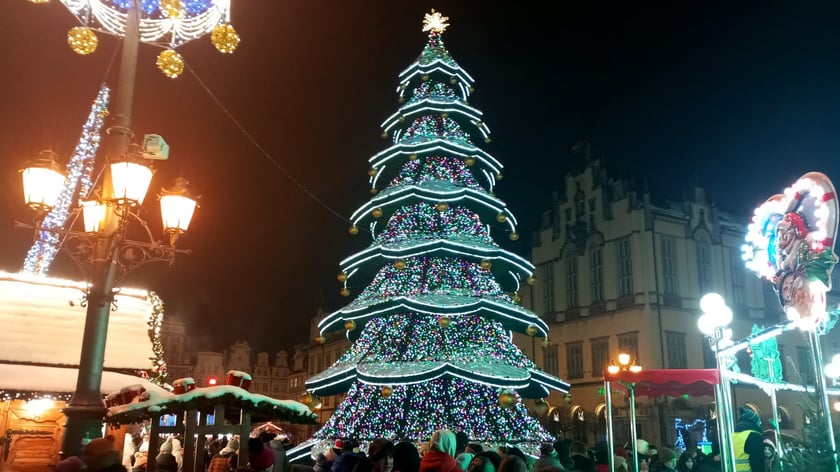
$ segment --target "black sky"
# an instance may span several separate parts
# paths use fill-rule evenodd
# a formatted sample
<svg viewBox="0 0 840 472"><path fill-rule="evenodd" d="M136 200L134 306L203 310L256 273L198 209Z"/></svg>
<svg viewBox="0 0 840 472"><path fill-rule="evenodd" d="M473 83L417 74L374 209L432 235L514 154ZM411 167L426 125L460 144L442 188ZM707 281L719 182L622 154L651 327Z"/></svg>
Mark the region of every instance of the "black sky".
<svg viewBox="0 0 840 472"><path fill-rule="evenodd" d="M332 213L347 216L367 199L367 158L385 146L378 125L396 109L397 75L418 56L426 39L420 30L423 13L434 7L451 18L444 40L454 58L477 80L471 104L483 111L494 140L485 148L507 167L497 193L519 217L523 236L533 230L565 173L576 165L567 151L578 140L588 138L614 174L643 179L662 197L679 198L689 182L698 182L723 209L746 217L754 206L807 171L818 170L840 180L840 7L834 2L683 1L679 2L557 2L550 7L470 1L391 1L233 0L233 23L243 40L234 56L221 56L204 37L179 49L196 76L187 72L177 80L166 79L153 64L157 48L141 46L133 120L136 134L161 133L171 146L171 160L159 167L152 192L183 174L203 197L194 225L182 243L194 251L173 269L149 267L129 275L124 284L154 289L165 299L167 315L185 320L192 328L194 348L216 350L242 338L261 350L287 349L308 339L307 323L321 301L329 311L349 301L338 296L338 262L370 241L346 234L347 222ZM63 39L76 20L55 0L44 6L21 0L0 1L0 70L0 126L2 190L0 194L0 269L18 271L32 236L12 223L31 218L22 204L18 168L41 149L52 148L67 160L102 79L115 86L116 67L105 73L118 41L101 35L98 52L84 58L71 52ZM66 259L59 258L53 275L76 275ZM500 243L525 256L529 248L525 237L519 244ZM214 100L218 100L241 125L236 125Z"/></svg>

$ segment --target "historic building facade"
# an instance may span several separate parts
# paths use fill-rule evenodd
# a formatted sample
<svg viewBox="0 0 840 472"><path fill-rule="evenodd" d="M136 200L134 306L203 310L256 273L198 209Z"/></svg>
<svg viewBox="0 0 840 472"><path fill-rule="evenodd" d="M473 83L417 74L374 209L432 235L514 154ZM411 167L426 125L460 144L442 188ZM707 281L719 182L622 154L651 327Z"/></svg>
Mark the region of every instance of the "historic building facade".
<svg viewBox="0 0 840 472"><path fill-rule="evenodd" d="M523 352L534 352L535 361L548 372L572 383L571 396L549 396L545 420L550 429L592 444L605 438L603 370L623 352L646 369L715 368L715 357L697 327L700 297L713 291L722 295L734 312L732 327L735 340L750 334L753 325L768 327L785 319L776 294L771 287L746 269L740 255L749 217L737 217L723 213L708 200L703 189L694 186L683 200L654 202L651 193L637 191L628 180L610 178L599 159L587 158L584 168L566 175L549 211L545 211L533 244L532 259L538 280L523 293L523 305L537 313L552 326L547 340L518 339ZM637 412L639 435L654 444L674 444L676 422L696 422L708 417L712 399L661 398L639 398ZM813 382L813 369L802 333L790 332L778 338L787 381ZM735 402L755 409L765 421L772 416L769 399L757 388L743 385L735 388ZM794 394L779 394L779 408L783 430L801 428L803 416ZM621 395L614 395L617 441L629 438L628 409ZM836 335L823 342L826 360L837 351ZM742 372L750 373L750 354L744 351L737 356Z"/></svg>

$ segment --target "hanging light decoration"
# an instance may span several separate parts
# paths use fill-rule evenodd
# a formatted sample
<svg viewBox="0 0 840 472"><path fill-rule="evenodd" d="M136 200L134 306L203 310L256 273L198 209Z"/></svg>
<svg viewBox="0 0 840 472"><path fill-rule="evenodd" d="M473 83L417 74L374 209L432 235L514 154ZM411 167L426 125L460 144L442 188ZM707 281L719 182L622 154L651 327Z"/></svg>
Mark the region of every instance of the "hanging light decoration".
<svg viewBox="0 0 840 472"><path fill-rule="evenodd" d="M67 41L72 50L79 55L87 55L93 53L96 49L98 45L98 38L94 31L86 27L74 27L69 30L67 37Z"/></svg>
<svg viewBox="0 0 840 472"><path fill-rule="evenodd" d="M167 76L171 78L176 78L184 71L184 62L182 57L178 52L173 49L168 49L163 51L158 55L156 64L159 69Z"/></svg>
<svg viewBox="0 0 840 472"><path fill-rule="evenodd" d="M218 51L228 54L233 53L237 48L240 42L240 37L231 24L220 24L214 28L211 34L211 41Z"/></svg>
<svg viewBox="0 0 840 472"><path fill-rule="evenodd" d="M162 14L167 17L175 19L179 19L183 16L183 12L180 0L160 0L160 9Z"/></svg>

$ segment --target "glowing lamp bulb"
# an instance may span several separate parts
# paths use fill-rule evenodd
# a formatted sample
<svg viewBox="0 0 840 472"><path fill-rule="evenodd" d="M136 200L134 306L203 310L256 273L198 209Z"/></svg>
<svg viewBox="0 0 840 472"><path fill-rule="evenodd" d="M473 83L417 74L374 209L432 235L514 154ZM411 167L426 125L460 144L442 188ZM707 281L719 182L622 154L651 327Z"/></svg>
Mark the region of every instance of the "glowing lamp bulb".
<svg viewBox="0 0 840 472"><path fill-rule="evenodd" d="M618 373L620 369L619 366L612 364L607 367L607 369L608 373L612 374L616 374Z"/></svg>
<svg viewBox="0 0 840 472"><path fill-rule="evenodd" d="M211 386L216 386L218 382L219 381L215 378L212 378L208 379L208 385Z"/></svg>
<svg viewBox="0 0 840 472"><path fill-rule="evenodd" d="M824 368L824 372L827 377L834 379L840 377L840 365L833 362L828 364Z"/></svg>
<svg viewBox="0 0 840 472"><path fill-rule="evenodd" d="M618 360L621 365L628 365L630 362L630 355L625 353L620 353L618 356Z"/></svg>
<svg viewBox="0 0 840 472"><path fill-rule="evenodd" d="M637 365L631 365L629 369L631 373L637 373L642 371L642 367Z"/></svg>
<svg viewBox="0 0 840 472"><path fill-rule="evenodd" d="M712 317L707 313L702 314L697 321L698 329L705 335L710 336L714 334L716 326Z"/></svg>
<svg viewBox="0 0 840 472"><path fill-rule="evenodd" d="M712 313L726 306L725 301L722 296L716 293L710 293L703 296L700 301L700 308L706 313Z"/></svg>

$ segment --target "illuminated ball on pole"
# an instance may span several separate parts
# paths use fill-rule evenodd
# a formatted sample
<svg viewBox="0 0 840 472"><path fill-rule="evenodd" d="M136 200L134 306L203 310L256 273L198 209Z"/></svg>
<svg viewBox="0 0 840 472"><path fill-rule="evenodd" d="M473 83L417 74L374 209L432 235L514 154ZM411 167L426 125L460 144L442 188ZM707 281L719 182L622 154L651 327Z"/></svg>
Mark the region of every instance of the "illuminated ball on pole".
<svg viewBox="0 0 840 472"><path fill-rule="evenodd" d="M218 51L228 54L233 53L237 48L240 42L240 38L232 25L228 24L223 24L215 27L211 34L211 41Z"/></svg>
<svg viewBox="0 0 840 472"><path fill-rule="evenodd" d="M173 49L168 49L163 51L158 55L156 63L157 66L161 71L165 75L171 78L176 78L184 71L184 61L181 55Z"/></svg>
<svg viewBox="0 0 840 472"><path fill-rule="evenodd" d="M87 55L92 53L96 50L98 43L98 38L94 31L86 27L74 27L69 30L67 37L67 41L72 50L79 55Z"/></svg>

